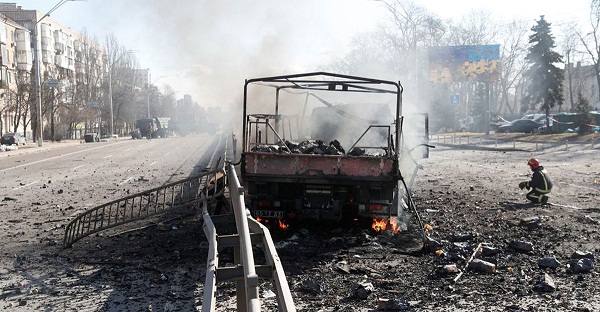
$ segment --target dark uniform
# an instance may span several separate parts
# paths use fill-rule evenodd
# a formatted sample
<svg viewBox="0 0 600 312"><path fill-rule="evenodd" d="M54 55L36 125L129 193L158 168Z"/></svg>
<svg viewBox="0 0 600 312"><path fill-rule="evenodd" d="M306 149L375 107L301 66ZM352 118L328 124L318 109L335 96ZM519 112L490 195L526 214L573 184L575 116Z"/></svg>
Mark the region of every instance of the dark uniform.
<svg viewBox="0 0 600 312"><path fill-rule="evenodd" d="M549 194L553 186L553 185L547 172L543 166L539 165L536 169L532 167L533 172L531 180L526 182L522 182L522 186L531 191L525 196L532 202L535 203L546 203L549 197L545 194Z"/></svg>

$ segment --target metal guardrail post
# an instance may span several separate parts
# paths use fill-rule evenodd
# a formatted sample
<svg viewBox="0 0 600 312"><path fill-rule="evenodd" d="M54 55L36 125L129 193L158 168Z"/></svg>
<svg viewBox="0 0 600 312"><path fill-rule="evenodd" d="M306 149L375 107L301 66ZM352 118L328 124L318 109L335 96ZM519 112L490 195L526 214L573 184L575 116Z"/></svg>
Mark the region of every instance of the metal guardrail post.
<svg viewBox="0 0 600 312"><path fill-rule="evenodd" d="M253 232L261 232L263 235L263 245L265 249L267 263L273 267L273 280L277 293L278 311L287 312L295 312L296 310L287 281L280 258L278 257L274 243L267 228L257 221L249 216L248 221L249 219L248 225Z"/></svg>
<svg viewBox="0 0 600 312"><path fill-rule="evenodd" d="M215 306L216 278L216 274L218 263L217 238L216 230L207 210L207 202L205 202L202 214L203 220L204 222L203 229L209 243L209 248L206 269L204 290L202 306L202 312L212 312L215 310Z"/></svg>
<svg viewBox="0 0 600 312"><path fill-rule="evenodd" d="M256 312L261 311L261 302L259 296L259 277L272 280L277 295L278 311L285 312L292 312L296 311L284 271L268 229L254 219L245 207L243 190L235 173L234 165L229 164L226 171L227 183L232 204L238 233L233 235L218 236L214 225L207 209L208 204L205 200L202 215L204 222L203 229L209 243L209 253L207 261L205 284L203 297L202 312L213 312L216 308L216 284L221 281L229 281L234 280L236 285L237 305L237 311L248 312ZM234 248L234 266L219 267L218 260L218 244ZM267 265L255 265L252 247L252 236L256 245L259 239L265 254Z"/></svg>
<svg viewBox="0 0 600 312"><path fill-rule="evenodd" d="M230 196L233 206L240 243L241 261L243 266L244 272L245 289L247 310L243 311L257 312L260 311L261 306L258 289L258 276L256 273L254 260L246 212L243 195L244 191L240 184L235 172L233 165L229 164L228 171L230 186ZM238 312L240 310L238 305Z"/></svg>

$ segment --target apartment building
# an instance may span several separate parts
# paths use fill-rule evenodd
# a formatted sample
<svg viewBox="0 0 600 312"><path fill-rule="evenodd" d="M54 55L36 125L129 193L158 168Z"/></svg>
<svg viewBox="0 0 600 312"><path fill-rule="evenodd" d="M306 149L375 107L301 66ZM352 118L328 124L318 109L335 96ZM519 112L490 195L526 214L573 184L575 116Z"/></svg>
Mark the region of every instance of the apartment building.
<svg viewBox="0 0 600 312"><path fill-rule="evenodd" d="M42 87L42 109L45 113L42 117L45 134L49 120L63 128L67 126L60 123L63 116L60 111L52 114L48 103L52 101L72 102L76 89L86 84L94 84L100 87L102 75L105 71L106 61L103 48L98 44L90 41L84 36L61 24L37 10L25 9L15 3L0 3L0 27L5 30L0 34L2 49L2 81L6 81L6 88L10 89L13 96L5 101L0 100L0 115L2 119L1 132L13 132L15 124L14 115L21 113L18 132L25 133L26 137L31 140L33 135L32 127L36 121L37 111L35 105L34 53L37 46L40 71L40 79ZM87 102L97 101L98 94L89 94ZM22 95L25 88L18 85L28 84L30 88L26 97ZM28 107L18 101L27 101ZM5 61L5 46L7 56ZM65 132L65 128L58 131Z"/></svg>
<svg viewBox="0 0 600 312"><path fill-rule="evenodd" d="M16 100L14 96L17 92L17 81L19 78L19 72L24 73L30 71L33 63L32 58L31 49L28 49L31 43L28 30L6 16L0 13L0 113L0 129L2 133L13 132L19 116L19 107L13 104Z"/></svg>

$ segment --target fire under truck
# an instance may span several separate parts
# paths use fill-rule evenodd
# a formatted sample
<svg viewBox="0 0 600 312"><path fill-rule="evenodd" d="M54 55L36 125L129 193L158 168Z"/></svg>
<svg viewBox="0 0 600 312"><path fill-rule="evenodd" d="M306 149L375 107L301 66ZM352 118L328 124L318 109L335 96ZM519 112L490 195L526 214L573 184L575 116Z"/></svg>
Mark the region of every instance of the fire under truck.
<svg viewBox="0 0 600 312"><path fill-rule="evenodd" d="M397 216L403 208L401 203L411 202L409 188L401 171L405 164L414 169L410 185L419 166L411 154L418 145L420 156L427 157L428 119L426 114L416 115L414 122L406 123L402 114L402 85L397 82L322 72L249 79L245 81L243 108L243 137L240 174L246 190L247 202L253 217L281 219L291 223L295 220L350 221L365 218L386 218ZM410 131L402 131L403 125L410 125ZM412 144L413 149L408 149L407 144Z"/></svg>

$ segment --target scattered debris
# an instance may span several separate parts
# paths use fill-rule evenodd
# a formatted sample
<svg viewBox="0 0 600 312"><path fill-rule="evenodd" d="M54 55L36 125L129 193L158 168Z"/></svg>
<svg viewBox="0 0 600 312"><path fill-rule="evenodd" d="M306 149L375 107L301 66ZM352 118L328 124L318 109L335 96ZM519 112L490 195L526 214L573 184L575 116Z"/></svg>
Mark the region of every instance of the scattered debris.
<svg viewBox="0 0 600 312"><path fill-rule="evenodd" d="M374 287L372 283L368 282L361 282L359 283L355 284L353 296L359 299L366 300L369 296L369 295L373 293L374 289Z"/></svg>
<svg viewBox="0 0 600 312"><path fill-rule="evenodd" d="M476 272L483 273L494 273L496 270L496 265L492 263L485 261L481 259L474 259L468 264L468 269Z"/></svg>
<svg viewBox="0 0 600 312"><path fill-rule="evenodd" d="M583 251L577 250L571 255L571 259L590 259L594 260L594 256L591 252L587 251Z"/></svg>
<svg viewBox="0 0 600 312"><path fill-rule="evenodd" d="M336 268L342 272L347 273L345 274L350 274L350 269L348 265L347 261L341 261L343 262L339 262L336 266Z"/></svg>
<svg viewBox="0 0 600 312"><path fill-rule="evenodd" d="M533 244L530 242L523 241L519 240L514 240L516 241L512 241L509 245L509 249L510 248L518 252L529 253L533 251L534 249Z"/></svg>
<svg viewBox="0 0 600 312"><path fill-rule="evenodd" d="M591 224L595 224L596 225L600 224L600 221L597 220L587 215L585 217L584 215L584 220Z"/></svg>
<svg viewBox="0 0 600 312"><path fill-rule="evenodd" d="M529 217L521 219L520 223L521 225L526 227L530 230L532 230L537 228L541 225L542 221L542 217L538 216L534 216L536 217Z"/></svg>
<svg viewBox="0 0 600 312"><path fill-rule="evenodd" d="M378 310L395 311L404 311L409 309L410 305L406 300L402 299L385 299L379 298L377 301L377 308Z"/></svg>
<svg viewBox="0 0 600 312"><path fill-rule="evenodd" d="M473 260L477 253L479 253L482 244L481 243L477 245L468 261L467 260L466 267L468 268L471 261L473 261ZM456 283L460 278L463 274L464 271L462 271L454 278L453 282Z"/></svg>
<svg viewBox="0 0 600 312"><path fill-rule="evenodd" d="M545 257L547 258L542 258L538 259L538 267L543 269L548 268L554 269L558 268L561 264L555 257Z"/></svg>
<svg viewBox="0 0 600 312"><path fill-rule="evenodd" d="M459 268L458 268L456 264L446 264L448 265L444 265L441 269L442 273L447 274L457 274L461 272Z"/></svg>
<svg viewBox="0 0 600 312"><path fill-rule="evenodd" d="M301 287L300 285L300 290L314 295L318 295L321 294L326 291L327 288L325 282L322 280L313 279L309 279L302 282Z"/></svg>
<svg viewBox="0 0 600 312"><path fill-rule="evenodd" d="M546 273L540 276L538 283L534 286L534 290L536 290L542 292L549 292L547 293L553 292L557 289L556 288L554 280Z"/></svg>
<svg viewBox="0 0 600 312"><path fill-rule="evenodd" d="M481 255L485 257L493 256L497 255L500 251L499 249L494 247L487 244L482 244L481 247Z"/></svg>
<svg viewBox="0 0 600 312"><path fill-rule="evenodd" d="M575 273L587 273L593 270L594 268L594 263L593 259L588 258L584 258L582 259L575 259L570 262L567 266L567 271L569 271Z"/></svg>

